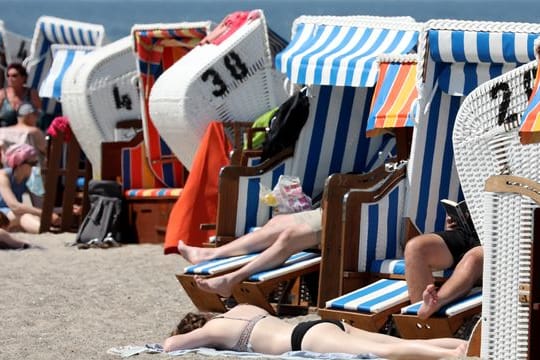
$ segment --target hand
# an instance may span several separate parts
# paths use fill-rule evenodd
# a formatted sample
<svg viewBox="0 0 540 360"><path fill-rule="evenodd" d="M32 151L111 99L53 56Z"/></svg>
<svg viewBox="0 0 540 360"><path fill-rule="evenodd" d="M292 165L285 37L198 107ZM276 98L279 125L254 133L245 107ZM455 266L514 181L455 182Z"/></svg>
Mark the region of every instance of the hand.
<svg viewBox="0 0 540 360"><path fill-rule="evenodd" d="M53 212L51 218L51 224L54 226L60 226L61 224L61 217L57 214Z"/></svg>
<svg viewBox="0 0 540 360"><path fill-rule="evenodd" d="M446 216L445 230L453 230L457 227L457 223L452 217L448 216Z"/></svg>

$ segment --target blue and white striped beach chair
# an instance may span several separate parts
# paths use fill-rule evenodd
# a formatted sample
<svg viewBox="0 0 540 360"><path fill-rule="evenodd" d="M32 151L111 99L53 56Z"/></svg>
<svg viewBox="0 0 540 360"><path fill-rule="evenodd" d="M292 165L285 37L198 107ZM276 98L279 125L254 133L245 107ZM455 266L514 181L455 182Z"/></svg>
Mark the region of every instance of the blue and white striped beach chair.
<svg viewBox="0 0 540 360"><path fill-rule="evenodd" d="M370 278L364 273L369 271L371 263L375 260L387 258L387 253L399 253L394 249L402 247L402 241L409 237L407 229L414 228L424 233L444 229L445 213L439 202L441 198L462 199L459 180L454 164L452 144L452 131L456 115L464 96L485 81L517 66L528 58L526 48L535 36L532 27L481 22L445 21L428 21L420 39L418 72L419 98L417 120L414 130L411 154L408 166L404 216L408 220L396 231L398 236L388 240L388 229L393 234L398 220L388 221L399 214L394 207L387 208L384 216L380 216L381 200L370 203L367 199L362 200L362 191L350 193L346 199L345 216L354 223L345 225L345 229L350 229L350 236L343 234L342 247L355 250L348 256L343 256L341 274L334 280L324 277L325 282L339 281L342 293L358 287L359 279ZM424 325L425 337L431 337L434 333L429 321L420 322L415 318L416 324ZM405 329L397 328L403 337L413 337ZM358 197L359 204L352 204L354 195Z"/></svg>
<svg viewBox="0 0 540 360"><path fill-rule="evenodd" d="M39 96L42 98L50 98L59 101L61 100L62 90L62 84L65 74L74 63L75 61L79 60L89 52L94 50L96 46L84 46L60 44L51 44L52 63L48 73L44 80L42 82L39 89Z"/></svg>
<svg viewBox="0 0 540 360"><path fill-rule="evenodd" d="M101 25L69 20L48 16L41 16L36 23L32 40L29 56L25 59L24 64L28 72L28 83L32 88L39 89L49 72L53 61L51 45L56 44L100 47L105 41L105 28ZM61 113L61 107L59 103L53 99L45 98L43 101L42 109L44 113L53 116Z"/></svg>
<svg viewBox="0 0 540 360"><path fill-rule="evenodd" d="M292 40L288 47L276 57L276 67L287 75L292 82L301 86L307 85L310 107L308 119L301 132L294 149L294 153L288 152L288 156L272 158L260 164L247 167L231 166L223 168L220 179L219 204L217 227L218 241L222 239L231 240L246 233L251 227L264 225L271 216L271 209L259 202L259 190L260 184L273 189L280 175L292 175L300 177L304 192L313 198L321 196L326 179L330 174L346 172L366 172L384 163L388 156L396 147L392 136L383 136L370 139L365 136L367 117L378 69L375 62L376 57L383 52L407 53L416 46L420 25L409 18L351 17L310 17L302 16L294 22ZM235 298L269 308L268 296L272 290L263 282L245 281L234 290ZM293 281L299 274L280 275L279 281ZM316 271L319 265L308 268ZM259 291L248 290L258 286Z"/></svg>
<svg viewBox="0 0 540 360"><path fill-rule="evenodd" d="M533 78L537 65L535 60L481 85L466 98L458 114L454 131L454 150L456 154L456 164L462 183L464 195L468 202L480 204L481 211L471 212L474 222L480 221L483 225L478 231L484 247L484 262L481 350L479 356L483 359L497 359L502 358L528 359L538 358L538 346L535 342L538 327L534 325L538 318L535 306L538 302L538 282L534 268L539 269L536 259L538 251L535 245L538 238L538 215L540 174L539 170L540 148L538 143L523 144L519 134L520 120L524 119L533 87ZM533 47L527 47L529 59L534 58ZM501 107L503 94L506 98L508 106Z"/></svg>

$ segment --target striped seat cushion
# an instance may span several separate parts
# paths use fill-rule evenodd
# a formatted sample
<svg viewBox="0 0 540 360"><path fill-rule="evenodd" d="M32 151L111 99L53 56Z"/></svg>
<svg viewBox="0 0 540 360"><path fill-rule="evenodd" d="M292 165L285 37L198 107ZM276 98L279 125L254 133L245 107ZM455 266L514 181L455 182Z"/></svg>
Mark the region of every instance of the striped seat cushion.
<svg viewBox="0 0 540 360"><path fill-rule="evenodd" d="M466 296L448 304L444 306L436 312L436 315L445 316L452 316L460 313L475 307L481 305L482 299L482 292L480 287L476 288L473 288L470 293ZM401 309L401 314L412 315L417 315L419 309L422 301L412 304Z"/></svg>
<svg viewBox="0 0 540 360"><path fill-rule="evenodd" d="M177 197L181 194L182 188L149 188L147 189L129 189L124 192L125 198L134 198L155 197Z"/></svg>
<svg viewBox="0 0 540 360"><path fill-rule="evenodd" d="M372 261L370 268L370 272L374 273L378 273L390 275L405 275L405 259L382 259ZM454 269L447 269L440 271L434 271L432 276L439 277L449 277L452 273Z"/></svg>
<svg viewBox="0 0 540 360"><path fill-rule="evenodd" d="M254 274L247 279L250 281L264 281L268 280L299 270L304 269L312 265L320 263L321 258L320 254L316 253L306 252L301 252L291 256L283 265L275 269L264 271Z"/></svg>
<svg viewBox="0 0 540 360"><path fill-rule="evenodd" d="M240 267L244 265L256 257L259 253L250 254L230 257L206 261L202 262L198 264L187 266L184 270L184 274L201 275L213 275L233 270Z"/></svg>
<svg viewBox="0 0 540 360"><path fill-rule="evenodd" d="M337 309L357 311L368 313L377 313L408 300L408 290L405 280L381 279L371 284L349 293L327 302L325 308L332 309Z"/></svg>
<svg viewBox="0 0 540 360"><path fill-rule="evenodd" d="M184 270L184 274L213 275L233 270L247 264L261 253L251 253L253 254L242 255L218 259L206 261L198 264L187 266ZM290 271L290 266L291 266L303 261L310 260L318 258L320 261L320 255L316 253L306 252L300 252L293 255L286 260L282 267L281 267L276 270L265 271L254 275L249 280L262 280L262 278L267 278L266 273L283 269Z"/></svg>

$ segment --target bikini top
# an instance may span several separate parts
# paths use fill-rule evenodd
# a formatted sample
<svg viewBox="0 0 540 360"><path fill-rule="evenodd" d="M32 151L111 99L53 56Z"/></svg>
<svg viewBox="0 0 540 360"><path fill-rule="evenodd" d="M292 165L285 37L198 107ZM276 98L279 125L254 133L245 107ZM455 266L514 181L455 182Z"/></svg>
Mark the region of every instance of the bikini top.
<svg viewBox="0 0 540 360"><path fill-rule="evenodd" d="M215 316L214 319L219 318L244 321L247 322L241 333L236 343L230 350L241 352L253 352L251 345L249 342L252 331L257 322L264 318L268 317L268 314L260 314L250 319L246 319L233 317L229 317L222 315Z"/></svg>
<svg viewBox="0 0 540 360"><path fill-rule="evenodd" d="M13 125L17 123L17 112L11 105L8 99L6 89L3 89L4 94L4 98L0 107L0 126L8 126ZM22 100L24 102L30 102L30 88L26 88L26 91Z"/></svg>

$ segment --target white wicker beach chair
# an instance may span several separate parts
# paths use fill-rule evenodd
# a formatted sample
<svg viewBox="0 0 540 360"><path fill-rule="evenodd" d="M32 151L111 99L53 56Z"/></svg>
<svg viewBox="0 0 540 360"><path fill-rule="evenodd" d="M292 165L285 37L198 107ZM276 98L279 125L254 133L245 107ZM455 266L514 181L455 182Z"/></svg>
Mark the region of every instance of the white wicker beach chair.
<svg viewBox="0 0 540 360"><path fill-rule="evenodd" d="M531 281L531 259L534 235L533 213L538 204L540 144L521 145L519 134L519 123L531 94L536 62L531 62L505 74L479 87L466 98L458 114L454 131L454 148L456 155L456 163L465 197L475 211L471 213L479 234L484 246L484 267L481 354L481 358L490 359L508 358L519 359L535 358L528 356L529 346L533 346L529 324L533 312L529 289L534 285Z"/></svg>
<svg viewBox="0 0 540 360"><path fill-rule="evenodd" d="M444 229L445 210L438 204L441 198L460 199L460 184L454 165L451 136L456 114L465 95L483 82L530 60L530 53L527 49L539 28L526 24L508 24L462 21L434 20L428 22L420 39L418 73L419 99L417 121L414 131L411 154L407 172L407 190L404 215L408 223L421 232L429 232ZM401 235L389 243L380 221L371 217L369 211L371 204L360 204L352 207L353 214L362 214L359 224L353 223L350 227L361 245L350 245L350 238L344 235L342 248L353 246L361 251L344 258L341 273L338 278L343 291L355 288L351 283L358 283L358 273L369 271L372 260L383 259L390 243L394 248L402 245L397 240L409 237L407 233L411 226L406 226L398 231ZM398 330L403 337L429 337L442 334L432 330L437 325L411 318L398 325ZM450 328L455 332L460 322L448 319L454 323ZM506 50L504 58L502 49L514 48L514 54ZM412 333L412 327L423 330ZM331 282L326 276L324 282ZM354 219L357 215L349 217Z"/></svg>
<svg viewBox="0 0 540 360"><path fill-rule="evenodd" d="M47 75L52 64L51 44L63 44L100 47L105 41L105 28L101 25L88 23L63 19L49 16L41 16L36 22L29 55L25 60L24 64L28 72L28 84L35 89L39 89L42 82ZM43 99L43 110L46 114L53 115L61 114L60 104L53 99L46 99Z"/></svg>
<svg viewBox="0 0 540 360"><path fill-rule="evenodd" d="M370 139L366 137L367 117L378 69L374 61L381 52L407 53L414 48L421 25L407 18L353 17L299 17L293 25L293 42L276 58L277 68L293 77L293 82L302 77L300 85L307 85L310 107L308 119L301 132L294 149L290 149L273 158L252 166L226 166L220 175L219 207L216 233L218 242L229 241L246 233L249 229L266 223L271 215L271 209L259 202L259 190L260 184L272 189L280 175L294 175L301 179L303 191L314 199L321 195L326 178L332 173L365 172L381 165L395 148L395 142L391 136L383 136ZM246 301L272 310L268 297L274 284L253 281L245 281L232 292L237 301ZM357 72L363 76L346 79L315 76L307 79L305 72ZM301 273L282 275L279 280L293 281L300 275L318 270L318 264ZM314 63L314 68L303 67L299 72L291 72L290 63ZM372 46L366 50L358 41L368 38L371 33L374 37L368 41ZM376 187L378 181L365 178L364 182ZM317 37L321 33L326 34L323 41L317 44ZM298 49L310 49L297 54ZM320 61L321 66L315 66Z"/></svg>
<svg viewBox="0 0 540 360"><path fill-rule="evenodd" d="M141 113L136 81L137 72L135 59L131 45L131 37L125 37L85 55L84 61L73 65L64 76L61 93L63 114L71 120L70 125L74 134L77 138L83 151L92 164L93 178L101 179L102 157L100 144L113 141L126 140L115 136L117 124L123 120L141 119Z"/></svg>
<svg viewBox="0 0 540 360"><path fill-rule="evenodd" d="M2 73L2 79L5 75L4 73L7 65L11 63L22 63L28 55L31 41L31 39L7 30L2 20L0 20L0 70Z"/></svg>
<svg viewBox="0 0 540 360"><path fill-rule="evenodd" d="M149 102L150 114L162 136L173 152L189 170L197 148L207 126L210 121L252 121L261 114L277 106L285 100L287 95L283 85L284 78L273 69L273 52L276 48L281 48L286 44L268 29L263 12L259 10L259 17L247 22L220 44L205 44L197 47L166 71L156 82L151 91Z"/></svg>

